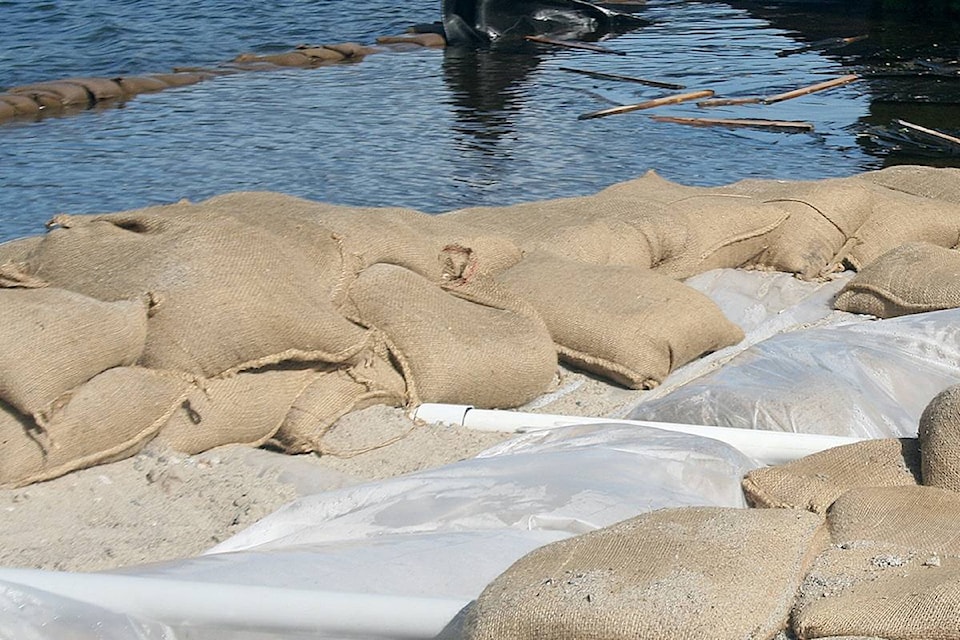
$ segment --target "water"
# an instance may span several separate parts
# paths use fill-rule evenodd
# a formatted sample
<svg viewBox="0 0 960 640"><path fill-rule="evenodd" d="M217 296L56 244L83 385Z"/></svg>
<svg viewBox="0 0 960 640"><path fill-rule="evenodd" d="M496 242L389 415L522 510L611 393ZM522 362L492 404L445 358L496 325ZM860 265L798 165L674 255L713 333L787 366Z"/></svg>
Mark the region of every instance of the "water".
<svg viewBox="0 0 960 640"><path fill-rule="evenodd" d="M747 177L814 178L848 175L891 162L891 149L871 143L869 128L900 112L894 104L916 105L914 93L931 93L926 83L902 100L874 105L880 79L769 106L726 107L705 112L691 103L656 110L663 115L771 118L812 122L813 134L787 134L753 130L703 129L655 122L644 112L586 121L577 121L578 114L662 96L665 90L593 79L559 69L569 67L627 74L712 89L719 95L766 95L849 73L852 59L818 49L782 55L800 46L796 33L741 9L715 2L650 2L642 14L656 24L603 43L630 54L622 57L528 45L512 51L424 51L371 54L362 62L310 70L288 69L227 75L196 85L137 97L123 107L0 126L0 240L41 232L43 222L56 213L108 212L238 190L272 190L340 204L407 206L429 212L585 194L654 169L666 177L689 184L721 184ZM285 51L300 43L373 42L376 36L399 33L409 25L438 19L439 0L328 0L246 3L125 0L72 0L68 2L0 2L0 87L72 76L104 76L167 71L178 65L214 67L244 52ZM937 106L935 119L960 121L953 105Z"/></svg>

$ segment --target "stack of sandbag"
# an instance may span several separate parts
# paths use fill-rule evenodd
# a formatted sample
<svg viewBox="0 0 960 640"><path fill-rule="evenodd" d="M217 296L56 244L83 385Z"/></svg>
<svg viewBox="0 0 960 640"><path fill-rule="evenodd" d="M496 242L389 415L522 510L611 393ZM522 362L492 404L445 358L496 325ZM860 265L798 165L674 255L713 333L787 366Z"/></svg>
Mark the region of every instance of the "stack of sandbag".
<svg viewBox="0 0 960 640"><path fill-rule="evenodd" d="M926 240L939 247L953 246L960 234L960 205L925 195L931 189L918 187L918 195L860 178L801 183L749 181L715 189L677 185L651 173L592 195L501 207L472 208L434 216L406 209L342 207L271 193L233 193L195 204L187 202L120 213L55 217L49 234L0 248L0 290L10 301L30 287L63 293L31 302L44 313L68 318L74 305L122 305L137 310L143 341L116 362L73 353L83 374L54 385L57 394L68 395L117 368L177 389L138 442L154 437L190 453L227 443L267 444L293 452L324 451L323 436L343 413L374 403L454 402L490 408L517 407L550 389L558 360L633 389L653 388L678 366L739 341L743 335L710 300L680 282L684 278L718 267L778 268L814 278L843 261L857 267L906 239ZM134 450L128 439L106 438L91 451L62 449L54 457L50 417L67 403L50 393L28 406L2 396L4 413L41 448L47 477L65 469ZM38 352L57 340L40 340L18 325L8 324L0 337ZM23 356L11 352L0 368L17 373L25 366ZM6 482L28 481L41 476L15 473ZM133 319L123 319L124 331L135 335Z"/></svg>
<svg viewBox="0 0 960 640"><path fill-rule="evenodd" d="M537 549L521 559L490 583L468 610L463 628L468 639L596 638L761 639L867 638L887 640L960 639L960 537L957 533L960 508L960 385L938 394L922 415L918 439L871 440L827 450L782 466L752 470L742 483L749 503L756 509L681 508L663 509Z"/></svg>

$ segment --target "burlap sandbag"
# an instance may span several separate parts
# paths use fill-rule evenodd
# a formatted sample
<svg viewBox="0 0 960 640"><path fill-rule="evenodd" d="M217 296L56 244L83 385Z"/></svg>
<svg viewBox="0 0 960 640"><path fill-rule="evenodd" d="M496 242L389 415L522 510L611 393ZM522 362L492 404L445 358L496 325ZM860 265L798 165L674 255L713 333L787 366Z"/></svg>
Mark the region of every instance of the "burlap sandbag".
<svg viewBox="0 0 960 640"><path fill-rule="evenodd" d="M367 360L354 366L337 368L333 370L315 374L309 385L295 400L276 434L271 440L272 444L288 453L301 453L314 452L337 455L343 453L326 446L322 440L339 418L351 411L357 411L376 404L382 404L397 407L406 404L406 385L400 373L384 358L371 354Z"/></svg>
<svg viewBox="0 0 960 640"><path fill-rule="evenodd" d="M706 190L666 202L650 197L641 190L609 188L595 195L527 203L505 207L479 207L440 215L441 222L453 221L507 236L523 249L569 255L569 247L575 247L578 261L594 264L613 264L655 268L666 276L682 279L713 268L749 265L768 246L768 237L788 216L782 210L766 207L746 196L715 194ZM608 241L616 235L615 244Z"/></svg>
<svg viewBox="0 0 960 640"><path fill-rule="evenodd" d="M40 114L41 109L39 104L32 99L26 96L4 93L0 93L0 106L5 105L13 109L12 113L8 113L8 117L23 116L36 116Z"/></svg>
<svg viewBox="0 0 960 640"><path fill-rule="evenodd" d="M783 465L759 468L748 473L742 483L746 498L753 507L803 509L822 514L847 490L859 487L916 486L920 480L920 455L918 442L914 439L877 439L831 448Z"/></svg>
<svg viewBox="0 0 960 640"><path fill-rule="evenodd" d="M798 511L730 509L702 507L659 510L586 534L544 546L520 559L485 588L466 616L465 637L470 640L512 640L542 638L580 640L585 638L678 640L772 638L784 627L804 572L826 543L825 528L817 515Z"/></svg>
<svg viewBox="0 0 960 640"><path fill-rule="evenodd" d="M843 259L854 269L859 271L887 252L903 244L914 242L924 242L947 248L956 247L960 241L960 205L941 200L916 196L882 187L870 185L873 192L873 202L871 214L849 239L841 251Z"/></svg>
<svg viewBox="0 0 960 640"><path fill-rule="evenodd" d="M270 369L253 372L244 372L228 378L198 381L159 432L156 440L167 444L174 450L189 454L196 454L218 446L229 444L241 444L255 447L261 445L274 435L296 399L316 376L312 369Z"/></svg>
<svg viewBox="0 0 960 640"><path fill-rule="evenodd" d="M94 77L76 77L63 80L70 83L79 85L84 88L92 99L91 102L96 102L120 99L124 97L124 92L118 83L111 79Z"/></svg>
<svg viewBox="0 0 960 640"><path fill-rule="evenodd" d="M330 296L335 283L330 270L317 266L321 261L266 230L225 215L202 215L202 208L184 203L104 216L59 217L57 221L65 227L50 231L29 260L33 274L61 287L104 300L122 299L149 293L152 299L146 344L139 363L152 368L182 370L205 378L289 360L344 362L368 345L368 333L344 318L333 307ZM339 264L340 254L330 256L327 262Z"/></svg>
<svg viewBox="0 0 960 640"><path fill-rule="evenodd" d="M87 106L93 102L92 97L82 85L71 82L65 81L53 81L13 87L7 90L8 93L26 96L38 102L40 97L53 97L61 107L68 106Z"/></svg>
<svg viewBox="0 0 960 640"><path fill-rule="evenodd" d="M805 578L792 616L794 633L802 640L842 637L877 637L892 640L960 640L960 559L888 543L864 541L857 544L835 545L822 554Z"/></svg>
<svg viewBox="0 0 960 640"><path fill-rule="evenodd" d="M536 397L548 387L556 371L556 355L548 330L538 317L519 312L521 301L512 309L502 303L510 296L498 291L481 291L474 303L465 298L476 292L470 285L459 286L455 296L414 272L394 265L378 264L365 269L353 284L348 294L349 303L363 325L381 330L388 337L392 352L404 375L411 401L462 403L489 408L518 406Z"/></svg>
<svg viewBox="0 0 960 640"><path fill-rule="evenodd" d="M865 267L845 285L835 300L834 306L837 310L871 315L882 318L960 307L960 252L926 243L907 243L887 252Z"/></svg>
<svg viewBox="0 0 960 640"><path fill-rule="evenodd" d="M960 492L960 385L955 385L941 392L931 400L922 412L918 429L921 457L922 480L924 485Z"/></svg>
<svg viewBox="0 0 960 640"><path fill-rule="evenodd" d="M960 556L960 538L957 534L960 521L960 493L928 486L903 486L899 487L879 487L848 490L829 509L828 523L834 544L853 544L863 540L909 546L923 552Z"/></svg>
<svg viewBox="0 0 960 640"><path fill-rule="evenodd" d="M42 236L29 236L0 243L0 265L8 263L18 263L26 261L32 252L42 241Z"/></svg>
<svg viewBox="0 0 960 640"><path fill-rule="evenodd" d="M945 201L960 204L960 168L948 167L938 167L907 165L900 165L860 174L857 179L888 188L917 196Z"/></svg>
<svg viewBox="0 0 960 640"><path fill-rule="evenodd" d="M0 484L20 486L57 477L74 470L114 461L133 455L154 436L171 413L184 398L188 382L178 377L136 367L118 367L106 371L60 397L40 418L39 424L20 414L8 404L0 403Z"/></svg>
<svg viewBox="0 0 960 640"><path fill-rule="evenodd" d="M133 96L137 94L160 91L170 87L169 84L156 77L144 76L122 76L113 79L121 88L125 96Z"/></svg>
<svg viewBox="0 0 960 640"><path fill-rule="evenodd" d="M379 263L389 263L409 269L431 280L437 281L441 275L438 257L444 246L457 240L450 231L463 232L463 225L449 227L441 234L434 216L409 209L393 208L357 208L320 203L282 194L266 192L239 192L217 196L201 203L203 209L237 218L249 224L261 226L291 242L298 242L297 236L307 234L312 240L321 241L318 235L324 233L335 241L348 280L367 267Z"/></svg>
<svg viewBox="0 0 960 640"><path fill-rule="evenodd" d="M562 361L635 389L648 389L656 386L674 369L706 353L736 343L744 337L742 331L727 319L709 298L685 285L650 270L621 266L586 265L542 253L532 254L499 276L498 280L531 303L548 327Z"/></svg>
<svg viewBox="0 0 960 640"><path fill-rule="evenodd" d="M77 293L55 288L0 289L0 336L0 397L23 413L33 415L44 410L62 394L80 385L109 368L134 364L143 352L147 330L147 306L144 300L102 302Z"/></svg>
<svg viewBox="0 0 960 640"><path fill-rule="evenodd" d="M731 185L730 189L749 194L766 206L775 207L788 213L789 217L780 227L758 260L762 265L776 270L798 274L803 279L817 278L834 269L835 258L849 237L854 234L871 212L872 192L861 183L846 179L830 179L818 181L787 181L759 180L745 181Z"/></svg>

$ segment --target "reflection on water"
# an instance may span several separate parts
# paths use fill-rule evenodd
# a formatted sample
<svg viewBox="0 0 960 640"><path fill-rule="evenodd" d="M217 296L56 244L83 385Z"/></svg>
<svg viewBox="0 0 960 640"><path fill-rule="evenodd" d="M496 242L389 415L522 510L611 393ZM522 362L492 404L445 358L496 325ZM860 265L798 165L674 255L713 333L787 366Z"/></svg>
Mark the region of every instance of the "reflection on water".
<svg viewBox="0 0 960 640"><path fill-rule="evenodd" d="M455 122L452 128L462 140L475 139L475 148L484 153L496 154L496 142L516 132L513 118L523 109L525 96L521 86L532 71L538 67L541 57L534 46L514 45L477 49L453 46L444 51L442 67L444 81L448 88Z"/></svg>
<svg viewBox="0 0 960 640"><path fill-rule="evenodd" d="M960 129L957 78L874 74L852 85L769 106L749 105L706 111L688 103L656 111L668 115L804 120L816 126L813 134L687 127L653 121L643 112L579 122L579 114L663 96L666 90L563 72L567 67L644 77L714 91L721 96L767 95L869 68L889 71L916 54L939 64L958 58L957 33L929 42L923 30L871 21L869 13L846 10L816 14L792 5L778 12L714 2L651 2L642 13L652 25L603 42L629 55L614 56L522 43L514 49L423 51L374 54L361 63L310 70L288 69L230 75L189 87L141 96L121 108L0 127L0 240L41 231L43 222L55 213L116 211L186 198L197 200L232 190L268 189L323 201L355 205L406 206L430 212L590 193L653 169L671 179L690 184L721 184L747 177L810 179L845 175L914 157L876 143L868 129L901 118L954 131ZM28 5L0 1L0 33L11 45L0 53L0 82L126 71L162 71L175 64L223 61L242 51L268 51L303 42L362 41L439 17L436 0L398 4L385 0L349 4L335 0L276 3L274 12L253 8L236 16L223 5L92 0L53 4L45 13L30 4L29 20L14 19ZM807 47L816 40L867 33L870 38L839 48ZM118 21L128 20L127 31L117 32ZM96 27L108 6L113 13Z"/></svg>

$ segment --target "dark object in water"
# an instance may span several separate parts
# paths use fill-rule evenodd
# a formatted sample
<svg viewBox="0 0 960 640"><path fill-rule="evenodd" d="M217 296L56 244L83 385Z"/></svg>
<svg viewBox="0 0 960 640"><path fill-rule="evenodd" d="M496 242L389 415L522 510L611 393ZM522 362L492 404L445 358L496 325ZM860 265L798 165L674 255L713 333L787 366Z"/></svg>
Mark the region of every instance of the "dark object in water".
<svg viewBox="0 0 960 640"><path fill-rule="evenodd" d="M571 39L584 39L597 38L608 33L626 32L649 24L647 20L625 13L613 11L582 0L442 0L442 20L446 38L450 45L478 46L501 40L519 40L532 35L547 35Z"/></svg>

